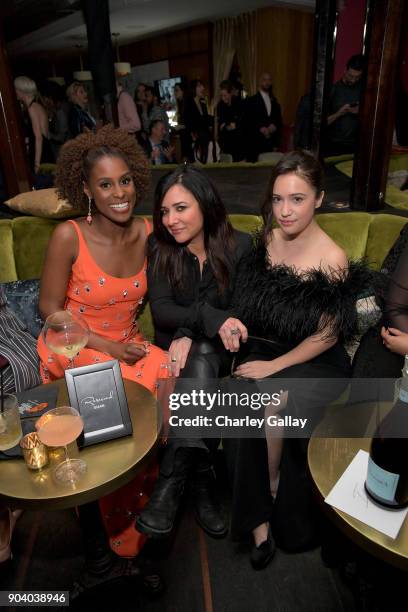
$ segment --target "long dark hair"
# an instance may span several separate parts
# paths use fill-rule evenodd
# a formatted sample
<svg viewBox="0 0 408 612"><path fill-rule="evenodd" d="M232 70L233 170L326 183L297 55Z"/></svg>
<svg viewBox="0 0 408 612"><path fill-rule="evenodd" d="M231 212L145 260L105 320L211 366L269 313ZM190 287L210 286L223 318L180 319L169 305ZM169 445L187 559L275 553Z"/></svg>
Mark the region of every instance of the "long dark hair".
<svg viewBox="0 0 408 612"><path fill-rule="evenodd" d="M264 223L264 228L263 237L265 242L271 231L273 222L272 200L273 190L276 179L280 176L288 174L296 174L310 185L316 191L316 196L320 195L323 189L323 181L324 177L322 167L320 163L312 154L302 150L297 150L289 153L284 156L273 169L266 193L261 208L261 212Z"/></svg>
<svg viewBox="0 0 408 612"><path fill-rule="evenodd" d="M149 254L154 262L153 273L158 272L166 275L172 287L182 288L186 284L187 280L185 273L185 262L187 254L187 246L178 244L164 226L161 209L163 200L170 188L176 185L181 185L191 193L198 202L203 218L204 243L208 262L211 267L218 285L219 292L223 293L229 285L233 255L234 244L232 227L228 219L225 207L216 189L205 173L199 169L188 165L184 165L177 168L160 179L155 190L153 220L156 245L153 251Z"/></svg>

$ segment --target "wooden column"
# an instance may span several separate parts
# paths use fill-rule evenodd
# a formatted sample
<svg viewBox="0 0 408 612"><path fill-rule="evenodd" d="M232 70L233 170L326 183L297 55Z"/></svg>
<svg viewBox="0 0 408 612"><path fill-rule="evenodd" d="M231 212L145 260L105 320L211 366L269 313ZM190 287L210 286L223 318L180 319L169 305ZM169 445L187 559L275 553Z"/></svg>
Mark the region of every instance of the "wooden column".
<svg viewBox="0 0 408 612"><path fill-rule="evenodd" d="M336 31L336 3L331 0L316 0L313 63L312 73L314 76L314 82L312 83L311 100L311 107L313 110L313 116L311 130L311 150L318 158L321 153L323 143L324 127L326 121L329 98L332 82L333 61L335 45Z"/></svg>
<svg viewBox="0 0 408 612"><path fill-rule="evenodd" d="M394 124L396 95L395 84L398 61L404 4L404 0L368 0L367 22L366 26L368 34L366 47L368 61L366 87L360 106L359 141L354 162L351 203L352 209L372 211L383 208Z"/></svg>
<svg viewBox="0 0 408 612"><path fill-rule="evenodd" d="M82 0L82 7L86 23L88 42L88 54L95 87L99 96L103 103L105 119L108 123L113 123L117 128L119 124L117 105L117 96L114 69L114 58L111 37L109 11L109 4L108 0Z"/></svg>
<svg viewBox="0 0 408 612"><path fill-rule="evenodd" d="M32 174L29 165L22 124L22 120L16 96L3 33L0 27L0 144L0 163L8 193L11 197L19 193L29 191L32 186Z"/></svg>

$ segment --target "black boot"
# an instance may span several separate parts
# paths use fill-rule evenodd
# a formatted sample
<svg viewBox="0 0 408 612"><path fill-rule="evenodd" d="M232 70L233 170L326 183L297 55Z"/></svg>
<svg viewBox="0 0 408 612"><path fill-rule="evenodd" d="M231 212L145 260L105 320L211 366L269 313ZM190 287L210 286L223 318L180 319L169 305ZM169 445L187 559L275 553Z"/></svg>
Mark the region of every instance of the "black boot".
<svg viewBox="0 0 408 612"><path fill-rule="evenodd" d="M215 476L214 471L208 459L208 452L204 458L201 457L196 466L195 472L192 476L192 490L196 519L199 524L208 535L219 538L224 537L227 533L228 527L215 491Z"/></svg>
<svg viewBox="0 0 408 612"><path fill-rule="evenodd" d="M152 494L149 500L136 521L136 527L140 532L155 538L165 537L171 533L176 515L183 493L191 462L191 448L180 448L175 451L173 471L168 475L165 475L161 472Z"/></svg>

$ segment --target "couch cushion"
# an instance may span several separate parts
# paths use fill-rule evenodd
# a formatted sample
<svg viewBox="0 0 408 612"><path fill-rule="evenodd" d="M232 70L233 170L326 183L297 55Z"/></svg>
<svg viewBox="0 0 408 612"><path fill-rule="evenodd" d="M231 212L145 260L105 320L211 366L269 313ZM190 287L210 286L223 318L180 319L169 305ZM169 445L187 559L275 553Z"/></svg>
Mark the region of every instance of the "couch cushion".
<svg viewBox="0 0 408 612"><path fill-rule="evenodd" d="M6 282L18 279L13 249L13 240L12 221L3 219L0 224L0 243L1 247L0 268L0 282Z"/></svg>
<svg viewBox="0 0 408 612"><path fill-rule="evenodd" d="M234 228L242 232L251 233L258 229L262 225L262 221L261 217L256 215L236 214L229 215L229 219Z"/></svg>
<svg viewBox="0 0 408 612"><path fill-rule="evenodd" d="M369 231L366 256L368 263L376 270L380 270L381 265L390 249L399 236L401 230L408 221L407 218L394 215L382 214L372 215Z"/></svg>
<svg viewBox="0 0 408 612"><path fill-rule="evenodd" d="M31 279L33 280L18 281L0 284L0 288L3 294L6 298L6 304L20 320L27 329L34 337L38 337L42 326L42 321L38 311L39 291L39 279Z"/></svg>
<svg viewBox="0 0 408 612"><path fill-rule="evenodd" d="M47 188L49 189L34 190L19 194L4 203L14 210L27 214L39 217L52 218L65 218L79 215L84 213L74 208L67 200L59 199L55 188Z"/></svg>
<svg viewBox="0 0 408 612"><path fill-rule="evenodd" d="M58 221L33 217L20 217L13 220L14 255L16 264L17 278L22 280L40 277L46 250L50 237Z"/></svg>
<svg viewBox="0 0 408 612"><path fill-rule="evenodd" d="M371 215L364 212L347 212L343 213L333 213L317 214L316 220L322 229L327 232L332 239L344 250L349 258L353 260L357 260L362 258L366 255L366 251Z"/></svg>

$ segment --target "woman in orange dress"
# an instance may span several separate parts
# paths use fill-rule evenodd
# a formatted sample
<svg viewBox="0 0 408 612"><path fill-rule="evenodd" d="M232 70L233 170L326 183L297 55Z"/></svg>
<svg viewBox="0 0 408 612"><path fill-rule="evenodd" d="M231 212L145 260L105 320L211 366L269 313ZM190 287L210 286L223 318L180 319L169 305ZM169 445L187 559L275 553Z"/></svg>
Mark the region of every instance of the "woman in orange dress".
<svg viewBox="0 0 408 612"><path fill-rule="evenodd" d="M146 241L151 230L148 221L133 216L134 208L147 186L149 177L148 162L135 140L124 131L105 126L95 134L91 133L83 134L65 144L61 150L57 167L56 182L59 194L76 207L88 212L88 217L64 222L57 226L49 243L41 281L39 309L44 319L55 311L66 309L82 316L88 322L91 332L87 346L74 358L76 367L114 359L119 360L123 377L138 382L154 393L160 378L167 378L167 355L160 349L145 342L137 324L137 315L147 289L146 276ZM134 527L134 517L147 500L148 489L154 484L155 467L120 490L100 500L102 516L110 538L110 544L114 551L121 556L134 557L138 552L146 539ZM38 344L42 380L48 382L63 377L68 364L68 359L49 350L40 336Z"/></svg>

